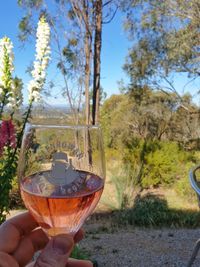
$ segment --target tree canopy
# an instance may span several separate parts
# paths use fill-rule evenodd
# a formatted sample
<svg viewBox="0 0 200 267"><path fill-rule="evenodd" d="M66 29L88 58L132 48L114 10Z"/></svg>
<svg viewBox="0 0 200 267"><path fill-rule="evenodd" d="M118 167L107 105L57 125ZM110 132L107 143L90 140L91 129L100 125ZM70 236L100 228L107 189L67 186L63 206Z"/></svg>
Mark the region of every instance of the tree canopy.
<svg viewBox="0 0 200 267"><path fill-rule="evenodd" d="M200 71L199 64L200 59L199 54L199 40L200 4L198 0L180 0L168 0L164 1L154 0L150 1L144 0L130 0L126 1L122 1L122 7L126 14L126 18L125 28L128 32L129 36L133 43L132 47L129 52L124 68L130 77L131 84L133 85L130 89L137 87L141 87L147 84L152 88L162 90L171 91L180 96L180 91L184 89L190 83L199 78ZM183 88L177 88L175 84L175 80L179 74L186 74L188 79ZM196 88L196 93L198 92L199 88ZM183 101L180 97L180 102Z"/></svg>

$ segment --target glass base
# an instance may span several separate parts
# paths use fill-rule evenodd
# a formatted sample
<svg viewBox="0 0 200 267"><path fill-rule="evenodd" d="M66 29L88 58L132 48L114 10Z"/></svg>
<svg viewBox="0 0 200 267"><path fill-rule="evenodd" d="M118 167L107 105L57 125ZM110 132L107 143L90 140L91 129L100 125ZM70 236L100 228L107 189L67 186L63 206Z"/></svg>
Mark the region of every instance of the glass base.
<svg viewBox="0 0 200 267"><path fill-rule="evenodd" d="M77 231L73 231L71 228L71 230L67 227L51 227L53 228L46 229L42 228L46 234L50 237L57 236L55 235L67 234L73 236L77 233L78 229Z"/></svg>

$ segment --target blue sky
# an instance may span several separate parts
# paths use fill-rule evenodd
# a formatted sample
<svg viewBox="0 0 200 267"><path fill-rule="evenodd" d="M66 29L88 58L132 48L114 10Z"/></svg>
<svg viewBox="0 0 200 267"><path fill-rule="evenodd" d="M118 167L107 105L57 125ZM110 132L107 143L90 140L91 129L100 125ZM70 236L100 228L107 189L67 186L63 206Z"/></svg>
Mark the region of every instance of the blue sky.
<svg viewBox="0 0 200 267"><path fill-rule="evenodd" d="M126 76L122 69L128 49L129 45L127 38L123 30L122 26L122 22L123 18L122 14L118 13L110 24L103 24L102 47L102 54L101 61L102 59L101 74L101 84L104 89L109 96L112 94L119 93L118 86L117 82L122 79L127 80ZM18 24L24 13L22 9L18 7L17 0L7 0L1 2L0 17L0 38L6 35L11 39L14 45L15 61L15 74L19 77L23 79L24 85L24 92L25 100L27 96L26 86L30 78L26 72L27 66L29 66L30 62L34 60L34 43L29 43L23 48L18 40L17 36L18 32ZM51 66L49 70L51 73L55 66Z"/></svg>
<svg viewBox="0 0 200 267"><path fill-rule="evenodd" d="M121 68L125 62L125 58L128 53L128 49L131 45L129 42L127 37L122 28L123 15L119 11L111 23L103 25L102 46L102 54L101 58L102 62L101 69L101 84L108 95L119 93L117 82L123 79L128 84L128 78ZM26 86L30 78L26 71L27 68L34 59L35 48L35 43L29 43L23 48L17 37L18 31L18 23L23 16L24 12L17 4L17 0L8 0L4 1L1 1L0 18L0 38L6 35L11 38L14 45L15 61L15 74L19 77L23 79L24 85L24 93L25 103L27 100L27 93ZM175 75L175 86L182 95L184 85L188 82L186 75ZM199 83L191 83L184 92L188 91L192 94L194 94ZM50 99L49 101L53 103L58 102L64 104L67 102L64 98L58 97L58 100ZM57 72L55 66L51 65L49 69L49 76L51 76ZM194 101L199 104L199 97L194 99Z"/></svg>

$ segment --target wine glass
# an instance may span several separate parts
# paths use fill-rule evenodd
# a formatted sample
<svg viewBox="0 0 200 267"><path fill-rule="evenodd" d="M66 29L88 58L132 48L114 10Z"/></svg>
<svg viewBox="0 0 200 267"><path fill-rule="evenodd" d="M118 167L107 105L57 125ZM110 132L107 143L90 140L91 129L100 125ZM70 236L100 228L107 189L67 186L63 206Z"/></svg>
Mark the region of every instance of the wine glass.
<svg viewBox="0 0 200 267"><path fill-rule="evenodd" d="M105 164L101 129L97 126L80 126L34 125L28 124L25 129L20 153L18 173L21 195L25 205L35 219L48 235L52 236L63 233L68 233L74 235L80 228L96 206L100 198L103 191L105 178Z"/></svg>

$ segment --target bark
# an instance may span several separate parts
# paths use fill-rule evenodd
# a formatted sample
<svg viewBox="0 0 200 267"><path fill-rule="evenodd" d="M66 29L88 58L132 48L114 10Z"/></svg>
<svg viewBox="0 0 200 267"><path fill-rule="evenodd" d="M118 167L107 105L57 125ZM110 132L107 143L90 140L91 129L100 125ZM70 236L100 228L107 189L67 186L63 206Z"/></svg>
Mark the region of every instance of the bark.
<svg viewBox="0 0 200 267"><path fill-rule="evenodd" d="M85 97L85 122L86 126L90 125L90 100L89 89L90 83L91 69L92 47L92 31L90 23L89 5L89 1L87 0L71 0L71 3L74 11L77 17L80 28L83 29L84 47L84 57L85 55L84 62L84 71L85 71L84 75ZM88 127L86 127L85 130L84 147L85 165L89 167L90 166L92 166L92 154L91 147L90 132Z"/></svg>
<svg viewBox="0 0 200 267"><path fill-rule="evenodd" d="M100 96L100 70L101 60L100 56L101 54L102 34L102 0L96 0L94 9L95 15L95 33L94 48L93 67L94 67L93 74L93 96L92 115L92 123L93 125L98 124L99 120L99 116Z"/></svg>
<svg viewBox="0 0 200 267"><path fill-rule="evenodd" d="M91 66L92 46L92 36L90 30L89 16L88 9L88 2L89 1L85 0L83 2L83 7L84 11L83 14L85 25L85 44L84 48L85 52L85 106L86 126L90 125L90 101L89 88L90 82ZM85 134L85 146L86 158L87 162L85 163L89 166L87 167L92 166L92 156L91 145L89 128L87 128Z"/></svg>
<svg viewBox="0 0 200 267"><path fill-rule="evenodd" d="M88 32L86 32L85 39L85 57L86 55L85 62L85 111L86 121L86 125L89 125L90 123L90 99L89 92L90 74L90 69L91 51L91 42L90 37Z"/></svg>
<svg viewBox="0 0 200 267"><path fill-rule="evenodd" d="M84 47L85 60L84 67L84 72L85 70L84 77L85 97L85 121L86 125L90 125L90 102L89 89L90 83L91 67L92 47L92 38L90 21L89 6L89 1L87 0L83 0L79 1L75 0L71 0L72 7L76 15L78 24L79 24L80 29L83 29Z"/></svg>

